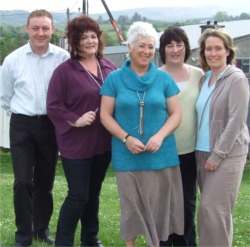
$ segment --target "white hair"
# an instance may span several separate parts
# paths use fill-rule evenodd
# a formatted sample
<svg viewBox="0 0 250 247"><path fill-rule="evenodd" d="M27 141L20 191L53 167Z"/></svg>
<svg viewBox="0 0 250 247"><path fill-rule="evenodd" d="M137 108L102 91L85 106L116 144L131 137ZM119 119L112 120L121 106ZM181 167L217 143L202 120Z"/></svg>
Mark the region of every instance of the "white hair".
<svg viewBox="0 0 250 247"><path fill-rule="evenodd" d="M135 42L136 44L137 39L139 36L144 38L149 37L153 38L154 40L154 42L155 46L158 38L158 35L155 29L151 23L145 22L134 22L130 27L127 33L127 42L133 49Z"/></svg>

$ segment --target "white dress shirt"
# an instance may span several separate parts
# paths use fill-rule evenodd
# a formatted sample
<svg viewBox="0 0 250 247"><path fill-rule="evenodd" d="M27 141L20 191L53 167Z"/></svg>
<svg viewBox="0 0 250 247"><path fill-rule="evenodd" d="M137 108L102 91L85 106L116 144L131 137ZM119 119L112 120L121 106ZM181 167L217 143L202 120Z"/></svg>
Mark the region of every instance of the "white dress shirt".
<svg viewBox="0 0 250 247"><path fill-rule="evenodd" d="M30 116L37 115L46 115L46 102L48 85L53 72L56 67L70 57L69 53L65 50L50 43L47 52L40 57L33 52L29 43L14 51L5 58L1 71L0 84L0 95L1 107L6 110L7 114L11 116L11 113L22 114Z"/></svg>

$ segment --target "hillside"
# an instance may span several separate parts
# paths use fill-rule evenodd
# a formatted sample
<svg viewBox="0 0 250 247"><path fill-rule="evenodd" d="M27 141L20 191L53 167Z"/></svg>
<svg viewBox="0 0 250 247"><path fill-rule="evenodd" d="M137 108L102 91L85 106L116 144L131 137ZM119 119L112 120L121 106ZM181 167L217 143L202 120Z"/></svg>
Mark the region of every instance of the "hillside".
<svg viewBox="0 0 250 247"><path fill-rule="evenodd" d="M22 26L26 24L28 15L29 15L29 12L24 10L17 10L9 11L11 10L4 11L0 10L1 22L2 25L3 23L15 26ZM62 26L64 26L67 21L66 14L67 13L52 13L54 18L54 21L55 25Z"/></svg>
<svg viewBox="0 0 250 247"><path fill-rule="evenodd" d="M112 14L115 19L122 15L126 15L131 18L134 14L136 12L142 16L152 20L162 20L171 21L184 20L198 18L212 17L217 11L217 7L213 6L211 6L207 8L201 7L160 7L162 8L157 7L151 8L144 8L130 9L118 11L113 11ZM108 20L108 16L105 12L104 14L101 14L103 18ZM95 14L93 16L97 19L100 14Z"/></svg>
<svg viewBox="0 0 250 247"><path fill-rule="evenodd" d="M130 19L136 12L143 17L153 20L178 21L183 21L191 19L200 18L212 18L217 11L221 11L215 6L211 6L207 7L176 7L154 8L142 8L132 9L117 11L112 11L112 14L115 19L122 15L127 15ZM30 12L23 10L15 10L11 11L5 10L0 10L1 22L15 26L22 26L26 24L27 17ZM64 26L67 21L67 17L66 12L53 12L54 19L55 25ZM90 14L95 20L101 16L104 20L109 19L107 13L97 13L95 14ZM79 14L77 13L70 13L70 19Z"/></svg>

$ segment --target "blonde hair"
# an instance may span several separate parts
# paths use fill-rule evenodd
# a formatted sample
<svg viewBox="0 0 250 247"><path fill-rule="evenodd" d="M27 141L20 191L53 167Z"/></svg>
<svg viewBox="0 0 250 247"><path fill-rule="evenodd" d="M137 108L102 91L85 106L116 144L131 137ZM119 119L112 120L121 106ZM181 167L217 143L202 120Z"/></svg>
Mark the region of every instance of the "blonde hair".
<svg viewBox="0 0 250 247"><path fill-rule="evenodd" d="M205 54L206 41L208 37L216 37L220 38L223 42L224 46L227 51L229 51L229 55L227 57L227 64L234 64L235 62L235 55L236 57L235 49L233 44L233 40L229 33L228 33L223 29L222 28L214 29L209 28L204 31L200 37L198 42L200 47L199 50L199 63L203 70L206 71L211 70L206 61Z"/></svg>
<svg viewBox="0 0 250 247"><path fill-rule="evenodd" d="M27 25L29 25L30 19L33 17L44 17L44 16L49 18L49 20L50 18L53 26L53 17L51 13L44 9L39 9L41 10L36 10L32 11L28 17L27 21Z"/></svg>

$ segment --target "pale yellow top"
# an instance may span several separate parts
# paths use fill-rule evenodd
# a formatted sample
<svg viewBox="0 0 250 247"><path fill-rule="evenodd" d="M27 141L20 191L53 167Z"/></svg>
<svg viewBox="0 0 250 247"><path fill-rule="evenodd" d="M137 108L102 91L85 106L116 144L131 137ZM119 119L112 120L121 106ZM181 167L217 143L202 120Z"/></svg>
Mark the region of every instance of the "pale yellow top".
<svg viewBox="0 0 250 247"><path fill-rule="evenodd" d="M174 132L176 140L178 154L184 154L192 152L195 150L196 138L196 134L197 116L195 107L199 92L199 81L203 73L201 69L190 65L191 72L190 73L190 77L188 81L188 85L180 92L178 96L182 111L182 120L178 128Z"/></svg>

